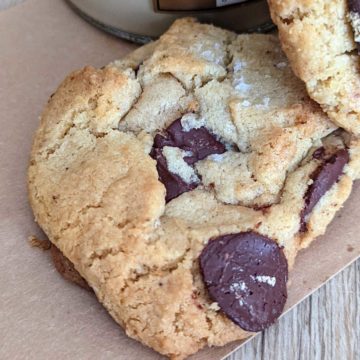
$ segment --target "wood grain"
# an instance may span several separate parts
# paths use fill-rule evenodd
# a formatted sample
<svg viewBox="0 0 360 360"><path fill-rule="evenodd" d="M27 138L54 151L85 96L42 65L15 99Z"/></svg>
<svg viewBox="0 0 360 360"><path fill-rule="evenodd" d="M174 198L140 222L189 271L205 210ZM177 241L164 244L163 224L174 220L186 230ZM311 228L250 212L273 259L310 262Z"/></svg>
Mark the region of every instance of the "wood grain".
<svg viewBox="0 0 360 360"><path fill-rule="evenodd" d="M327 283L320 289L279 320L277 324L261 334L234 353L226 358L226 360L326 360L360 360L360 259ZM0 0L0 11L21 2L25 0Z"/></svg>

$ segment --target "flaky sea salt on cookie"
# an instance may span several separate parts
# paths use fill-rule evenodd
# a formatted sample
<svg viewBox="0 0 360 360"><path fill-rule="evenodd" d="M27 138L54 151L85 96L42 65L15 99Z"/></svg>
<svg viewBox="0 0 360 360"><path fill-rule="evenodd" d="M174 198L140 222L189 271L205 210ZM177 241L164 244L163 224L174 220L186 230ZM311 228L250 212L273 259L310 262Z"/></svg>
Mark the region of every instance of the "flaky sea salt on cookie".
<svg viewBox="0 0 360 360"><path fill-rule="evenodd" d="M359 143L342 130L337 129L315 103L310 100L302 83L293 74L275 36L267 35L238 35L188 19L178 21L155 43L101 69L87 67L68 76L60 86L44 110L33 146L29 171L29 194L36 219L48 236L91 287L100 301L129 335L172 359L182 359L205 346L218 346L246 337L271 325L282 312L287 297L286 282L297 252L322 233L347 198L359 168Z"/></svg>

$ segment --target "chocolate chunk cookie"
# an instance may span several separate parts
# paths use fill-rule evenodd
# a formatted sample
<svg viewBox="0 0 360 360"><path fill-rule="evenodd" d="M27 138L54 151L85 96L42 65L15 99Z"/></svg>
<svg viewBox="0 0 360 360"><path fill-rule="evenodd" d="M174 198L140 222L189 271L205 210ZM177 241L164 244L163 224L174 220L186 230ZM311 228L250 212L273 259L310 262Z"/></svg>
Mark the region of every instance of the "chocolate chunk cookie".
<svg viewBox="0 0 360 360"><path fill-rule="evenodd" d="M266 328L279 318L287 298L286 282L297 253L324 230L350 194L353 181L358 177L360 145L351 135L333 125L317 104L310 99L302 82L294 76L275 36L267 35L239 35L188 19L176 21L158 41L100 69L88 67L70 74L59 87L45 108L34 140L28 177L30 200L37 221L49 237L94 291L99 300L129 335L172 359L182 359L205 346L220 346Z"/></svg>
<svg viewBox="0 0 360 360"><path fill-rule="evenodd" d="M283 48L289 59L295 74L303 80L311 97L320 104L323 109L336 124L359 136L360 132L360 84L359 55L358 51L360 39L360 2L356 0L336 0L332 1L324 0L302 0L298 1L286 0L268 0L273 20L278 27Z"/></svg>

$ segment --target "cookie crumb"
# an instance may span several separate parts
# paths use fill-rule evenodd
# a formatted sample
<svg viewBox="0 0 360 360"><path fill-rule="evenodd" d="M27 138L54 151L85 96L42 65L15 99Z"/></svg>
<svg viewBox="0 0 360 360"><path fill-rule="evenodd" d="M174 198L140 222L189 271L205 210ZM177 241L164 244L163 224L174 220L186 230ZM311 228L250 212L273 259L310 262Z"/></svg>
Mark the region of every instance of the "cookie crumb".
<svg viewBox="0 0 360 360"><path fill-rule="evenodd" d="M208 309L215 311L219 311L220 309L220 308L217 302L215 302L211 303L208 307Z"/></svg>
<svg viewBox="0 0 360 360"><path fill-rule="evenodd" d="M31 246L34 247L41 249L44 251L50 250L51 246L51 242L48 240L47 239L43 240L38 239L36 236L32 235L31 234L28 238L28 241Z"/></svg>

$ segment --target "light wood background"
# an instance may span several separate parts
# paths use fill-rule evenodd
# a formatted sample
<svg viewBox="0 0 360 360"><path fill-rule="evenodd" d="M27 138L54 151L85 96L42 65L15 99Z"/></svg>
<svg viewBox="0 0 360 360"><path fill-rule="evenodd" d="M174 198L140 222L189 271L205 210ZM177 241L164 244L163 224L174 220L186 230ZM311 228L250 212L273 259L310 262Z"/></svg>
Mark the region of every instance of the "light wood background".
<svg viewBox="0 0 360 360"><path fill-rule="evenodd" d="M228 360L360 360L360 259L325 284L320 290L319 290L288 313L275 325L245 345L235 353L225 359ZM15 5L25 0L0 0L0 11Z"/></svg>

